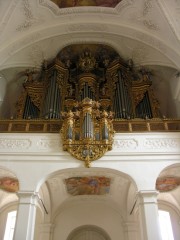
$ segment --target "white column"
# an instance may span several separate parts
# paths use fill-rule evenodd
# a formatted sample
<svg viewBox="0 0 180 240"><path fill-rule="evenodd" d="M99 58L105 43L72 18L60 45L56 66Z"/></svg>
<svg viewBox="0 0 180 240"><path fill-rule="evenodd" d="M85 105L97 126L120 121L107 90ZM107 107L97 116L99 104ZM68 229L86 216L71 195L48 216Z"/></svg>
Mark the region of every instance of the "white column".
<svg viewBox="0 0 180 240"><path fill-rule="evenodd" d="M54 227L54 225L50 223L45 223L41 225L40 226L39 233L40 233L39 237L40 235L40 240L50 240L52 239L52 235Z"/></svg>
<svg viewBox="0 0 180 240"><path fill-rule="evenodd" d="M137 234L138 230L137 227L138 227L136 222L127 222L125 223L124 223L126 240L138 240Z"/></svg>
<svg viewBox="0 0 180 240"><path fill-rule="evenodd" d="M34 192L18 192L19 200L19 204L17 214L16 224L15 229L14 236L13 240L33 240L34 236L34 231L36 212L36 204L37 198Z"/></svg>
<svg viewBox="0 0 180 240"><path fill-rule="evenodd" d="M139 203L139 215L140 219L141 235L141 239L144 240L162 240L160 230L158 213L157 198L158 192L156 191L140 191L138 195L139 195L138 201Z"/></svg>

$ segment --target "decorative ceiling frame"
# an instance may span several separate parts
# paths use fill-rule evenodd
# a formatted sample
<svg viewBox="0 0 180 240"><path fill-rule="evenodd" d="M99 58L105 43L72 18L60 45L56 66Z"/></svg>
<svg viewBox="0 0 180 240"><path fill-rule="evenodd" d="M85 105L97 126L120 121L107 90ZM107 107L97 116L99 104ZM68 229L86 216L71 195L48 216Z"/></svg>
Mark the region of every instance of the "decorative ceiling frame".
<svg viewBox="0 0 180 240"><path fill-rule="evenodd" d="M65 15L70 14L76 13L74 14L83 13L101 13L118 14L118 13L115 6L115 8L102 7L98 6L92 6L75 7L67 8L59 8L56 4L49 0L37 0L39 1L39 5L47 8L57 16ZM135 0L130 0L133 1Z"/></svg>

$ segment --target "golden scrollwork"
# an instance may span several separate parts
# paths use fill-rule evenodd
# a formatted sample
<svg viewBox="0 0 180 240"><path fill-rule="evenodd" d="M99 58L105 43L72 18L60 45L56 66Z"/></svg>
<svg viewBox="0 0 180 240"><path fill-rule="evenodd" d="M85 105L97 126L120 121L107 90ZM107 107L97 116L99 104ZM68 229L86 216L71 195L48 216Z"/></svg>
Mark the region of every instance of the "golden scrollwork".
<svg viewBox="0 0 180 240"><path fill-rule="evenodd" d="M80 58L79 59L78 65L81 70L85 72L89 72L95 68L96 64L96 60L94 56L92 56L92 54L89 49L86 49L82 54Z"/></svg>
<svg viewBox="0 0 180 240"><path fill-rule="evenodd" d="M114 132L112 122L113 116L113 112L101 111L99 110L100 106L100 103L92 100L88 98L86 98L81 102L76 103L75 106L77 110L74 112L70 111L62 113L64 120L62 127L61 132L63 143L63 149L69 152L73 156L78 159L85 162L86 167L90 167L90 162L96 160L104 155L107 151L112 149L113 138Z"/></svg>
<svg viewBox="0 0 180 240"><path fill-rule="evenodd" d="M32 84L27 84L25 85L25 89L26 89L29 96L30 96L31 100L36 107L40 110L41 108L42 102L44 98L44 85L45 84L36 82Z"/></svg>
<svg viewBox="0 0 180 240"><path fill-rule="evenodd" d="M150 119L161 116L159 108L159 104L155 96L152 88L151 75L150 71L145 69L137 70L133 65L132 61L123 61L114 50L107 46L95 44L84 44L83 46L75 45L67 47L60 51L56 57L50 62L45 62L41 72L31 71L26 72L27 79L23 85L24 91L17 103L17 117L27 119L57 119L62 120L61 112L66 111L75 111L75 109L90 114L90 117L95 119L100 118L100 111L114 111L114 119L130 119L139 118L143 119L147 117ZM82 110L82 105L75 106L77 102L81 102L84 98L88 98L101 104L100 109L96 109L96 117L94 117L95 111L93 106L90 112L90 107L84 106L84 110ZM84 120L76 117L76 124L72 127L77 130ZM100 124L95 121L94 126ZM94 128L94 135L97 129Z"/></svg>
<svg viewBox="0 0 180 240"><path fill-rule="evenodd" d="M94 76L96 75L89 73L85 73L87 74L81 74L79 77L79 89L81 90L86 82L87 84L88 82L88 84L92 89L94 91L97 85L97 76Z"/></svg>
<svg viewBox="0 0 180 240"><path fill-rule="evenodd" d="M144 91L137 91L139 92L133 91L133 95L134 103L135 107L141 102L144 97L144 95L147 90L145 88Z"/></svg>
<svg viewBox="0 0 180 240"><path fill-rule="evenodd" d="M160 104L154 93L154 91L152 87L150 87L149 90L150 99L152 108L152 110L154 118L156 118L160 116Z"/></svg>
<svg viewBox="0 0 180 240"><path fill-rule="evenodd" d="M133 82L132 87L132 93L134 105L135 107L142 101L144 97L146 92L148 92L149 88L150 88L152 83L149 80L146 76L145 74L145 76L136 81Z"/></svg>
<svg viewBox="0 0 180 240"><path fill-rule="evenodd" d="M25 102L27 94L28 93L24 90L26 89L23 89L16 103L16 118L18 119L22 119L23 117Z"/></svg>

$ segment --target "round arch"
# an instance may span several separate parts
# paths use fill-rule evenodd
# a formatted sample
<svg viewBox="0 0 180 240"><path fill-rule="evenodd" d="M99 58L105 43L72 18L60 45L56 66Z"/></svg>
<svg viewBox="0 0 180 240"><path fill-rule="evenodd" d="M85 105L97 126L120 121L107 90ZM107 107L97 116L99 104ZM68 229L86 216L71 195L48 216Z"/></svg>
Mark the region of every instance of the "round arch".
<svg viewBox="0 0 180 240"><path fill-rule="evenodd" d="M103 173L103 174L109 171L111 176L112 173L118 176L122 176L124 178L128 179L134 186L137 190L137 185L135 181L131 176L126 173L122 172L121 171L108 168L92 167L87 169L86 170L85 172L84 168L69 168L57 170L53 171L39 180L36 186L36 187L35 191L38 192L43 183L50 178L52 178L60 174L61 176L68 174L68 176L77 176L82 175L82 176L86 175L99 174Z"/></svg>
<svg viewBox="0 0 180 240"><path fill-rule="evenodd" d="M175 239L179 239L180 235L179 225L180 211L180 202L179 198L180 192L180 163L175 163L177 164L172 164L165 167L160 173L158 177L156 183L156 187L158 191L159 189L158 201L158 205L159 209L169 213L171 220L174 235Z"/></svg>
<svg viewBox="0 0 180 240"><path fill-rule="evenodd" d="M115 225L114 228L119 234L123 234L123 223L128 220L126 219L132 208L134 203L137 190L137 185L133 178L127 174L119 171L107 168L91 168L87 169L83 168L69 168L55 171L47 175L42 179L38 183L36 190L40 195L48 211L48 214L45 219L58 226L64 226L64 233L67 236L72 229L84 224L95 224L100 227L107 227L109 232L113 234L111 229L109 229L110 220L108 216L117 220L121 227ZM98 182L98 178L109 178L111 182L110 184L109 193L100 195L86 192L89 185L84 185L79 188L74 187L68 192L67 180L73 179L73 182L91 179L91 177L96 179ZM54 229L55 239L62 233L59 228ZM104 216L105 218L102 224L99 216ZM94 215L98 213L98 217L94 220ZM68 226L66 226L65 222L69 222ZM90 211L87 209L93 209Z"/></svg>
<svg viewBox="0 0 180 240"><path fill-rule="evenodd" d="M179 186L180 186L180 163L175 163L177 164L168 165L162 169L158 176L156 180L156 188L161 192L168 192L175 189Z"/></svg>
<svg viewBox="0 0 180 240"><path fill-rule="evenodd" d="M76 17L72 20L75 22L68 25L61 23L62 24L48 26L45 28L40 28L35 31L31 31L27 34L21 36L21 38L16 38L11 42L7 43L7 44L1 51L1 68L7 68L6 65L7 60L20 51L31 45L42 42L46 39L49 39L61 36L61 44L58 49L61 49L68 45L80 43L92 42L96 43L101 42L102 44L102 37L104 38L103 43L112 47L119 53L119 44L117 44L117 40L119 42L120 38L123 37L133 40L137 41L140 43L145 44L159 52L169 59L170 62L172 63L171 66L177 67L177 63L180 58L177 52L173 48L168 46L164 40L156 38L155 36L144 31L127 26L117 23L112 17L112 23L104 22L104 18L102 23L95 17L93 22L88 21L82 25ZM71 37L73 33L73 41ZM12 54L7 54L7 52L10 53ZM66 16L63 17L66 18ZM166 49L166 51L163 50Z"/></svg>
<svg viewBox="0 0 180 240"><path fill-rule="evenodd" d="M68 240L84 240L82 239L91 240L111 240L111 239L105 230L97 226L93 225L83 225L85 226L81 226L73 230L69 235L67 239Z"/></svg>

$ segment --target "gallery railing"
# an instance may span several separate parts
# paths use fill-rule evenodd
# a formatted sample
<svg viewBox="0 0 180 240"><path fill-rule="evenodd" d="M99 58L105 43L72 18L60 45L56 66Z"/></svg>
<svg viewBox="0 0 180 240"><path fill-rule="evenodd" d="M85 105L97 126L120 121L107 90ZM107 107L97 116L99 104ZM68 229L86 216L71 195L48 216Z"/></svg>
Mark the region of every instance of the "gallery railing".
<svg viewBox="0 0 180 240"><path fill-rule="evenodd" d="M113 125L115 132L119 132L117 133L124 132L180 132L180 119L159 119L152 118L154 119L132 119L128 120L122 119L117 119L113 121ZM3 119L5 120L0 120L0 133L20 133L24 132L29 133L58 133L60 130L62 126L62 121L60 120L43 120L41 119L31 120Z"/></svg>

